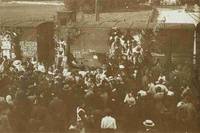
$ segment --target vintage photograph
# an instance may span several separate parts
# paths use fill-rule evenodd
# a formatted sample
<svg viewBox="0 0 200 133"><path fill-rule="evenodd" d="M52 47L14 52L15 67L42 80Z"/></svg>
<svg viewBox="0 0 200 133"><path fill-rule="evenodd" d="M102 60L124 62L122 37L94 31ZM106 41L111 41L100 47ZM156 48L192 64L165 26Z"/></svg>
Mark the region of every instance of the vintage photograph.
<svg viewBox="0 0 200 133"><path fill-rule="evenodd" d="M200 133L200 0L0 0L0 133Z"/></svg>

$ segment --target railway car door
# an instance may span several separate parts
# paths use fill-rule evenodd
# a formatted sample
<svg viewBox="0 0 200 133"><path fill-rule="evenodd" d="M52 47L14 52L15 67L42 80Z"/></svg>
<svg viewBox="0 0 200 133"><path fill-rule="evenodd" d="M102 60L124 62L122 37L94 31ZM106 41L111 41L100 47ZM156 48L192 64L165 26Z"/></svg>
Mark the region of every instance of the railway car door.
<svg viewBox="0 0 200 133"><path fill-rule="evenodd" d="M40 24L37 28L37 50L38 58L39 62L44 63L46 65L52 65L54 63L55 55L55 50L54 33L54 23L52 22L48 22Z"/></svg>

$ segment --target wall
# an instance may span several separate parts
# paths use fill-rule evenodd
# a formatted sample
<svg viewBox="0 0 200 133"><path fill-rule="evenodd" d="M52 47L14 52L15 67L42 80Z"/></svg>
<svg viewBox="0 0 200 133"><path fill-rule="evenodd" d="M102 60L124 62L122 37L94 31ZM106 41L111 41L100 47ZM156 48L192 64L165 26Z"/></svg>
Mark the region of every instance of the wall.
<svg viewBox="0 0 200 133"><path fill-rule="evenodd" d="M77 27L75 28L71 27L71 28L63 26L61 26L57 28L56 32L56 36L61 39L67 40L68 36L73 36L72 38L73 42L74 43L70 44L71 53L74 55L78 62L81 62L86 65L93 66L100 66L101 64L99 61L99 60L93 58L94 55L99 55L100 59L101 58L105 56L104 54L109 51L108 41L109 37L108 34L110 31L110 29L108 28L89 27Z"/></svg>
<svg viewBox="0 0 200 133"><path fill-rule="evenodd" d="M108 41L109 37L108 34L110 30L111 29L99 28L82 28L81 27L80 32L81 30L80 35L76 40L72 46L71 44L71 51L73 54L77 59L78 60L86 65L93 66L100 66L101 64L99 61L99 60L94 59L93 56L99 54L103 54L109 51ZM100 60L100 56L98 56Z"/></svg>
<svg viewBox="0 0 200 133"><path fill-rule="evenodd" d="M77 50L88 51L95 51L93 52L103 53L107 52L109 48L108 43L109 36L108 35L109 29L101 28L81 28L80 31L80 35L71 47L72 52L73 50Z"/></svg>
<svg viewBox="0 0 200 133"><path fill-rule="evenodd" d="M174 62L183 62L187 61L191 62L193 51L194 33L195 32L191 29L163 29L165 30L161 30L158 35L159 41L160 44L159 44L161 48L163 53L170 52L172 52L172 58Z"/></svg>

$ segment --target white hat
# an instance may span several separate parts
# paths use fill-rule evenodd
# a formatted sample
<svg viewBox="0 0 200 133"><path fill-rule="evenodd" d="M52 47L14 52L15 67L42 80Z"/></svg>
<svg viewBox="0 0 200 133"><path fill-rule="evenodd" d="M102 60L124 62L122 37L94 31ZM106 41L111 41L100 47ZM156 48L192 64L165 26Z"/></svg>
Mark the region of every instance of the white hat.
<svg viewBox="0 0 200 133"><path fill-rule="evenodd" d="M46 70L45 69L44 65L40 65L39 63L38 67L38 71L41 71L39 72L45 73Z"/></svg>
<svg viewBox="0 0 200 133"><path fill-rule="evenodd" d="M126 67L123 65L119 65L120 70L121 69L124 69Z"/></svg>
<svg viewBox="0 0 200 133"><path fill-rule="evenodd" d="M71 130L76 130L77 128L77 126L72 124L71 124L68 129Z"/></svg>
<svg viewBox="0 0 200 133"><path fill-rule="evenodd" d="M147 92L143 90L139 90L141 91L138 91L138 95L139 93L141 97L148 95L147 94Z"/></svg>
<svg viewBox="0 0 200 133"><path fill-rule="evenodd" d="M19 71L25 71L24 67L22 66L22 62L20 60L16 60L13 62L13 66Z"/></svg>
<svg viewBox="0 0 200 133"><path fill-rule="evenodd" d="M12 104L13 103L11 95L7 95L6 97L6 101L8 104Z"/></svg>
<svg viewBox="0 0 200 133"><path fill-rule="evenodd" d="M168 91L167 94L167 96L174 96L174 92L172 91Z"/></svg>
<svg viewBox="0 0 200 133"><path fill-rule="evenodd" d="M88 73L85 71L79 71L78 73L83 77Z"/></svg>
<svg viewBox="0 0 200 133"><path fill-rule="evenodd" d="M117 80L122 80L122 78L118 76L116 79Z"/></svg>
<svg viewBox="0 0 200 133"><path fill-rule="evenodd" d="M109 76L108 79L109 80L113 80L114 79L113 76Z"/></svg>
<svg viewBox="0 0 200 133"><path fill-rule="evenodd" d="M97 55L93 55L93 59L98 59L98 56Z"/></svg>
<svg viewBox="0 0 200 133"><path fill-rule="evenodd" d="M55 79L58 79L62 78L58 75L59 76L55 76Z"/></svg>
<svg viewBox="0 0 200 133"><path fill-rule="evenodd" d="M183 106L185 103L181 101L179 102L178 102L177 106L178 108Z"/></svg>
<svg viewBox="0 0 200 133"><path fill-rule="evenodd" d="M14 36L18 36L17 35L14 31L13 34Z"/></svg>
<svg viewBox="0 0 200 133"><path fill-rule="evenodd" d="M18 66L22 64L23 63L19 60L15 60L13 63L13 66L17 67Z"/></svg>
<svg viewBox="0 0 200 133"><path fill-rule="evenodd" d="M72 78L72 73L71 72L67 72L64 76L68 79L72 79L73 77Z"/></svg>
<svg viewBox="0 0 200 133"><path fill-rule="evenodd" d="M151 120L145 120L143 123L144 126L149 127L154 127L155 125L155 123Z"/></svg>
<svg viewBox="0 0 200 133"><path fill-rule="evenodd" d="M48 71L49 76L50 75L54 75L54 73L50 71Z"/></svg>

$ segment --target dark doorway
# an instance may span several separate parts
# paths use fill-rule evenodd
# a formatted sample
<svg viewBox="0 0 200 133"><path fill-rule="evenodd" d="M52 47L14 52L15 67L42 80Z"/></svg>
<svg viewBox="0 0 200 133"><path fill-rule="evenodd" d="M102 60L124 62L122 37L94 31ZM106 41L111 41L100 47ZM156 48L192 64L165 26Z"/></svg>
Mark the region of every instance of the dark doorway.
<svg viewBox="0 0 200 133"><path fill-rule="evenodd" d="M200 53L200 22L197 26L196 30L197 36L196 37L198 38L196 38L197 52L197 57L198 63L200 63L199 59L200 59L199 57Z"/></svg>
<svg viewBox="0 0 200 133"><path fill-rule="evenodd" d="M199 81L200 77L200 23L199 23L196 28L196 48L197 52L196 59L197 63L196 68L196 73L195 71L196 76L195 79L196 77Z"/></svg>
<svg viewBox="0 0 200 133"><path fill-rule="evenodd" d="M38 58L39 62L43 63L48 66L48 65L52 65L54 63L55 51L54 33L54 23L52 22L47 22L40 24L37 28L37 50Z"/></svg>

